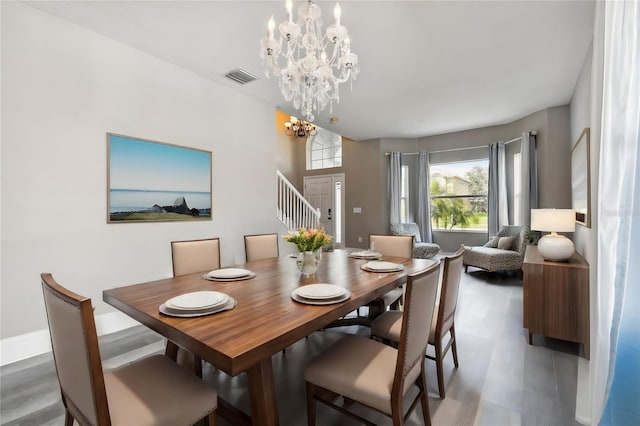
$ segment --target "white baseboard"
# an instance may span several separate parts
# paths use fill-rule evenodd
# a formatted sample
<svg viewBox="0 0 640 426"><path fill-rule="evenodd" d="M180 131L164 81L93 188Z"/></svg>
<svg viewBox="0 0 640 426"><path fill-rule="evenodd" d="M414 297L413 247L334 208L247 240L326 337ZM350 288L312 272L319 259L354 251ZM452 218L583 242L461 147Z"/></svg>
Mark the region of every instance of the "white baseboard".
<svg viewBox="0 0 640 426"><path fill-rule="evenodd" d="M48 329L44 329L0 340L0 367L9 364L51 351L51 345L49 331ZM96 316L95 318L97 334L102 335L115 332L139 325L139 323L119 311L116 311Z"/></svg>
<svg viewBox="0 0 640 426"><path fill-rule="evenodd" d="M590 362L579 356L578 360L576 398L575 420L583 425L591 425L591 390L590 367Z"/></svg>

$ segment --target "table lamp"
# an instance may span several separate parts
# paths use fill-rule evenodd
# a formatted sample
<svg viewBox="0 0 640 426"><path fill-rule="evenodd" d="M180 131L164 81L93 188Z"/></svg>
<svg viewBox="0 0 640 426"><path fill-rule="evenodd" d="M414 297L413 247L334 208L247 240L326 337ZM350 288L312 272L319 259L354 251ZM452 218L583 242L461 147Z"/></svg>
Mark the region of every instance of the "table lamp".
<svg viewBox="0 0 640 426"><path fill-rule="evenodd" d="M570 258L574 252L574 245L571 240L562 235L558 235L557 232L575 232L575 211L571 209L531 209L531 229L541 231L551 232L551 234L546 235L541 238L538 243L538 250L544 259L552 261L564 261Z"/></svg>

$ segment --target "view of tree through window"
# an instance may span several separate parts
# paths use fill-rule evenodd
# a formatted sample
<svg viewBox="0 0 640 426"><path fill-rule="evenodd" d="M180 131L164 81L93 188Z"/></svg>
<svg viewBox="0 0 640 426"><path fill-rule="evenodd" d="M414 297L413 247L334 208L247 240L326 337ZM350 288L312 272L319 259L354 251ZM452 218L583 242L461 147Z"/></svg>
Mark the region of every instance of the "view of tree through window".
<svg viewBox="0 0 640 426"><path fill-rule="evenodd" d="M488 200L488 159L480 160L430 165L430 189L432 229L466 229L487 230Z"/></svg>

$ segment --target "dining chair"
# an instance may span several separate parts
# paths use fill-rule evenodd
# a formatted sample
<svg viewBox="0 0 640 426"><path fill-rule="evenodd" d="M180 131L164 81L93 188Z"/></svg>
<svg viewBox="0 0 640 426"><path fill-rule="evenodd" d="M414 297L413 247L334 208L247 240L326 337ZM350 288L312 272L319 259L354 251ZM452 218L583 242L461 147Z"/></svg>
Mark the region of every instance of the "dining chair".
<svg viewBox="0 0 640 426"><path fill-rule="evenodd" d="M173 273L174 277L184 275L200 272L215 270L220 268L220 245L219 238L210 238L210 239L175 241L171 242L172 263ZM165 355L179 364L187 368L191 368L198 377L202 377L202 361L200 357L187 350L182 348L170 340L167 340Z"/></svg>
<svg viewBox="0 0 640 426"><path fill-rule="evenodd" d="M198 272L205 272L218 269L220 268L220 243L219 238L212 238L208 239L179 241L172 241L171 245L173 272L173 276L178 276L190 274Z"/></svg>
<svg viewBox="0 0 640 426"><path fill-rule="evenodd" d="M402 325L398 348L397 349L366 337L354 335L347 335L313 360L306 367L304 373L306 384L308 425L315 426L316 420L316 401L323 403L368 425L375 425L346 408L348 403L343 406L337 405L328 395L335 394L341 395L346 401L354 401L380 412L392 418L394 426L402 425L418 403L421 402L424 425L431 425L427 396L424 363L424 354L426 350L429 333L429 324L433 316L439 273L439 262L429 267L408 275L404 313L405 319ZM415 383L418 389L417 395L404 415L403 398Z"/></svg>
<svg viewBox="0 0 640 426"><path fill-rule="evenodd" d="M451 347L455 368L459 367L454 319L456 309L463 264L464 247L462 246L457 252L450 256L444 257L442 280L439 302L437 303L429 335L429 344L434 346L435 357L426 353L427 358L436 361L438 385L440 399L445 397L443 362L444 357ZM374 320L371 325L371 335L384 341L391 342L399 342L400 334L403 319L402 312L396 311L387 311ZM445 346L443 340L447 333L451 334Z"/></svg>
<svg viewBox="0 0 640 426"><path fill-rule="evenodd" d="M279 257L278 236L279 235L276 233L271 234L244 235L246 261L248 262Z"/></svg>
<svg viewBox="0 0 640 426"><path fill-rule="evenodd" d="M369 245L370 249L381 254L382 256L399 257L411 259L413 250L413 235L387 235L371 234L369 237ZM379 298L371 302L367 306L374 310L374 314L368 316L372 318L383 312L388 308L394 309L398 309L402 299L403 292L403 288L400 287L385 294Z"/></svg>
<svg viewBox="0 0 640 426"><path fill-rule="evenodd" d="M111 425L190 425L205 417L210 425L216 425L217 393L204 382L163 355L150 356L109 372L103 372L91 299L75 294L57 283L50 273L42 273L41 279L55 365L65 411L65 426L72 426L75 420L80 424L104 426Z"/></svg>

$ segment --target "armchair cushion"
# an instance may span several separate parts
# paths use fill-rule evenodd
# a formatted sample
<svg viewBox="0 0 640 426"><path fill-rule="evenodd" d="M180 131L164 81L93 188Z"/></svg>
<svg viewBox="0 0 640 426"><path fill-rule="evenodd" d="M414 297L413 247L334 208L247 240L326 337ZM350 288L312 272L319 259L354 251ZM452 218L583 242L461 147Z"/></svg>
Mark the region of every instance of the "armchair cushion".
<svg viewBox="0 0 640 426"><path fill-rule="evenodd" d="M410 223L394 223L390 225L391 235L412 235L414 238L414 243L412 253L412 257L415 258L426 259L431 258L440 252L440 245L433 243L421 242L421 239L419 229L416 223Z"/></svg>
<svg viewBox="0 0 640 426"><path fill-rule="evenodd" d="M514 237L499 237L499 239L497 247L498 249L507 250L511 250L515 239Z"/></svg>

